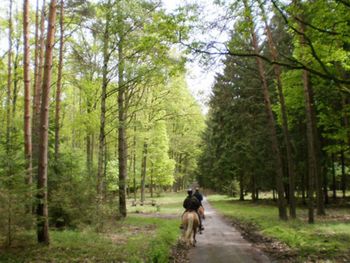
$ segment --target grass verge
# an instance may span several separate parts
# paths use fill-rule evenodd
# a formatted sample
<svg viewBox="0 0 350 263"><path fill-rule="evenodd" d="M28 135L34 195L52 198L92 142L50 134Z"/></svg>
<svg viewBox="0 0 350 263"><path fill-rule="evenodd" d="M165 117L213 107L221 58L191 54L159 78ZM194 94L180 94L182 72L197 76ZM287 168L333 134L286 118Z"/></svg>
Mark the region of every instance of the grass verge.
<svg viewBox="0 0 350 263"><path fill-rule="evenodd" d="M51 238L51 242L50 246L39 245L35 243L35 233L29 231L18 237L15 244L10 248L0 248L0 262L106 262L155 262L162 263L169 262L169 258L171 249L177 242L179 232L178 225L178 221L173 219L164 219L144 217L135 215L131 215L127 219L114 223L105 229L103 233L97 233L92 230L86 229L82 231L73 231L69 230L59 231L50 231Z"/></svg>

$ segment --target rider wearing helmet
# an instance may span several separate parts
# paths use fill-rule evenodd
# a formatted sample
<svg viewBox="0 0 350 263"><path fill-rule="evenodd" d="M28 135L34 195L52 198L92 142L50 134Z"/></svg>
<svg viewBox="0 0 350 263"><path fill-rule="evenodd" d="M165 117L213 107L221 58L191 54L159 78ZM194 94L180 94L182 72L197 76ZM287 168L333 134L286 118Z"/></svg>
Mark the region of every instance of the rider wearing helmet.
<svg viewBox="0 0 350 263"><path fill-rule="evenodd" d="M199 188L197 187L196 186L195 193L192 195L197 198L200 204L200 206L202 206L202 202L203 198L202 194L199 192Z"/></svg>
<svg viewBox="0 0 350 263"><path fill-rule="evenodd" d="M183 207L184 207L186 211L194 211L197 213L199 220L200 227L199 225L200 230L204 230L203 226L202 225L201 218L198 212L198 209L200 206L201 205L198 199L194 196L193 197L193 193L192 189L188 189L187 191L188 195L184 201L183 203Z"/></svg>

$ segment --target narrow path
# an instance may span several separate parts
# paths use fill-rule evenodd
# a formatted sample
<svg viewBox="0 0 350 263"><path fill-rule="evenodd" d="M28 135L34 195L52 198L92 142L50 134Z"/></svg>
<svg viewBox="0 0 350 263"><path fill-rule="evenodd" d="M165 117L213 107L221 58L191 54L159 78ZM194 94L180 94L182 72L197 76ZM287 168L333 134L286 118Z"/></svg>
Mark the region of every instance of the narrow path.
<svg viewBox="0 0 350 263"><path fill-rule="evenodd" d="M204 205L206 218L203 222L204 230L202 235L197 235L197 242L196 247L192 248L189 253L189 258L191 263L267 263L271 263L271 260L259 250L251 245L248 241L244 240L240 233L235 228L229 224L220 216L217 213L205 199L202 204Z"/></svg>

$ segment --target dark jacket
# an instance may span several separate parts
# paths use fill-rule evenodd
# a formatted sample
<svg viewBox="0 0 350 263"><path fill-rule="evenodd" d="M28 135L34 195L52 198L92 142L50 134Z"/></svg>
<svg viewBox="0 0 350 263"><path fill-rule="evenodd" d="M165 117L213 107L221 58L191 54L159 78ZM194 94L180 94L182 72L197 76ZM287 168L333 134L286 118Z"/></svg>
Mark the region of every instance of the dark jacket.
<svg viewBox="0 0 350 263"><path fill-rule="evenodd" d="M202 204L203 197L202 194L200 192L197 191L192 195L197 198L200 204L201 206Z"/></svg>
<svg viewBox="0 0 350 263"><path fill-rule="evenodd" d="M183 205L183 207L187 210L191 210L196 211L200 207L200 203L196 197L192 196L186 196L188 197L184 200Z"/></svg>

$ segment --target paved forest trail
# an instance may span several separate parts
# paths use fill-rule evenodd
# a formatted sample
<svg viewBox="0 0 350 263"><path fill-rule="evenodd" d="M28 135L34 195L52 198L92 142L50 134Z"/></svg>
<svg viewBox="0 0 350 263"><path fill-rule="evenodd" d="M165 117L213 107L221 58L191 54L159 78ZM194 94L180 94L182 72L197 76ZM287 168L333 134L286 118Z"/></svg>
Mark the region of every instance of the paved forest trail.
<svg viewBox="0 0 350 263"><path fill-rule="evenodd" d="M197 234L197 242L196 247L191 249L189 253L189 258L191 263L267 263L271 263L270 259L260 251L252 246L248 241L244 240L240 233L232 226L223 219L211 206L205 199L202 204L204 205L206 218L203 222L204 230L202 235Z"/></svg>

